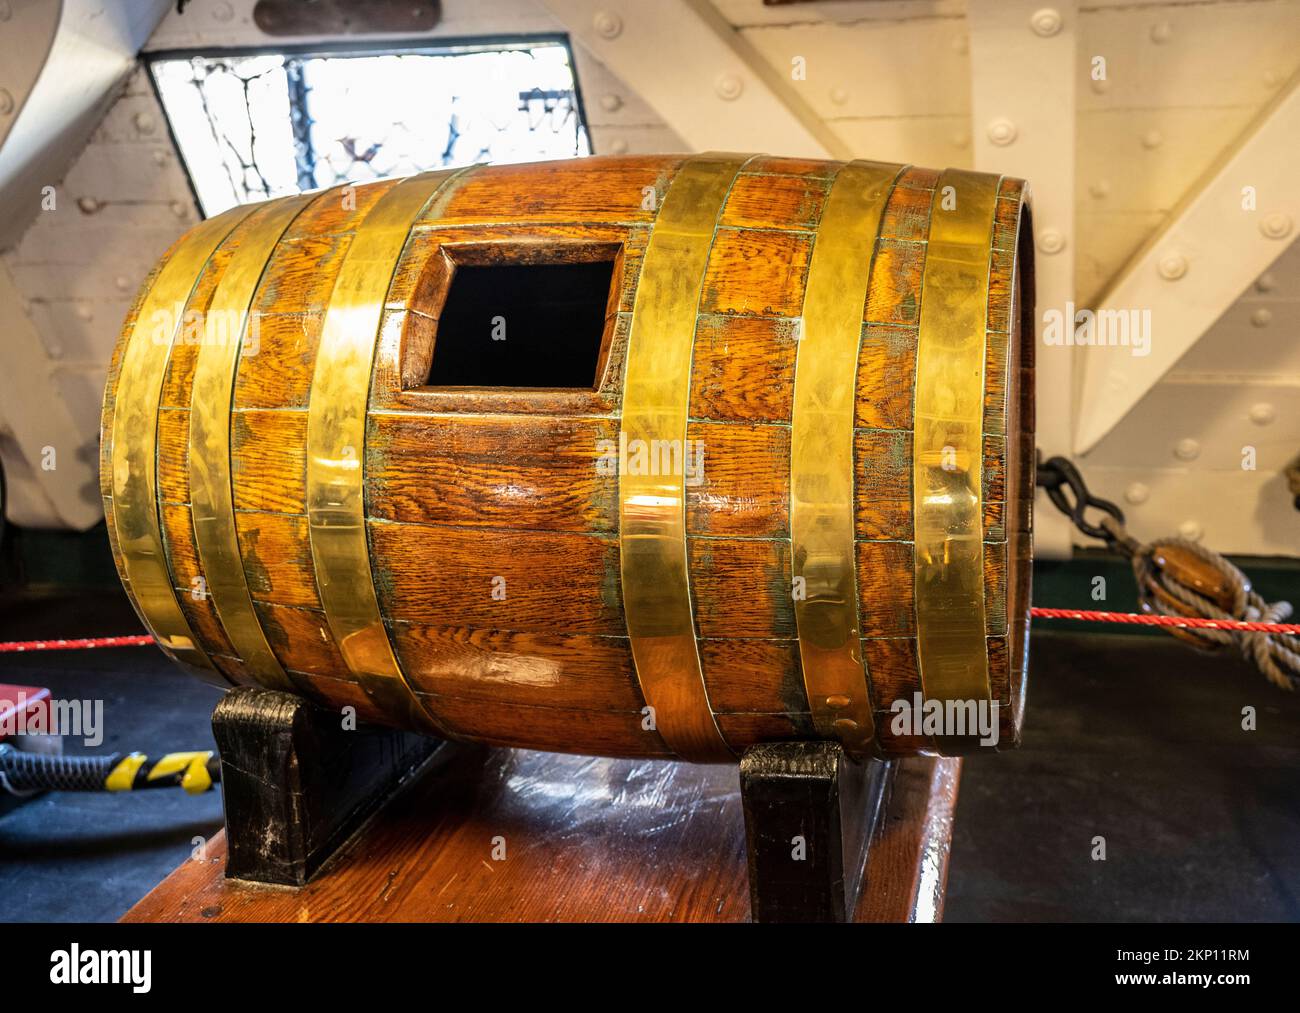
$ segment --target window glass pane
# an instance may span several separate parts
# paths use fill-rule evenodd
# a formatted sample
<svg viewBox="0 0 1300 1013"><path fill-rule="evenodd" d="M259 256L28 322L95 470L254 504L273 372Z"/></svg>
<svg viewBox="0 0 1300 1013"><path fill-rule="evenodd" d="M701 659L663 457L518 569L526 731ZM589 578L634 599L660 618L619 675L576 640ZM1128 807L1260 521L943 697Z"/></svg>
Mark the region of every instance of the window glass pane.
<svg viewBox="0 0 1300 1013"><path fill-rule="evenodd" d="M591 152L580 116L569 49L559 42L505 44L491 49L231 56L171 56L152 61L153 76L204 213L210 216L237 204L355 180L361 181L479 162L509 162L579 156Z"/></svg>

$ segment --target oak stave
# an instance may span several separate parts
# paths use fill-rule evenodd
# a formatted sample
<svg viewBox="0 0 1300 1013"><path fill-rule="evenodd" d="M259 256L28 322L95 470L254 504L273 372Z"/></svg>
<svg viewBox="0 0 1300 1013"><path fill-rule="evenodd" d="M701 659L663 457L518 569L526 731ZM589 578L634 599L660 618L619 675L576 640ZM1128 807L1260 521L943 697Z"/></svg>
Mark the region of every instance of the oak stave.
<svg viewBox="0 0 1300 1013"><path fill-rule="evenodd" d="M329 707L354 706L359 718L495 744L566 752L724 760L756 742L822 736L801 661L792 554L791 447L801 316L821 218L841 163L755 157L739 165L708 243L690 349L685 436L707 448L702 484L682 487L682 520L700 693L724 750L701 755L646 724L646 685L634 654L625 605L619 477L596 472L599 441L618 440L640 282L658 217L686 157L652 156L476 168L456 176L415 219L394 262L374 338L358 470L373 599L410 711L359 678L318 582L309 505L308 424L320 341L346 256L395 180L331 190L312 197L275 242L247 305L257 353L237 356L231 389L227 462L235 539L253 621L282 674L251 664L232 637L206 572L196 536L190 437L196 367L203 346L176 330L167 348L156 405L158 539L180 610L215 679L292 688ZM851 408L853 476L851 569L858 599L857 646L875 751L893 754L944 749L946 743L893 730L891 704L925 693L918 660L913 511L915 378L927 250L940 173L901 166L888 188L877 235L861 255L866 282ZM1032 249L1027 188L1021 180L990 178L996 193L990 236L979 471L985 662L989 697L998 702L1000 748L1018 742L1026 674L1032 483ZM619 249L607 310L603 376L596 390L420 389L448 276L443 250L510 259L580 257ZM136 329L144 292L124 326L105 394L102 483L110 537L123 582L150 630L150 602L140 602L115 527L114 418L120 362ZM195 279L185 312L202 317L240 246L255 242L276 200L237 223ZM491 596L494 577L505 577L505 600Z"/></svg>

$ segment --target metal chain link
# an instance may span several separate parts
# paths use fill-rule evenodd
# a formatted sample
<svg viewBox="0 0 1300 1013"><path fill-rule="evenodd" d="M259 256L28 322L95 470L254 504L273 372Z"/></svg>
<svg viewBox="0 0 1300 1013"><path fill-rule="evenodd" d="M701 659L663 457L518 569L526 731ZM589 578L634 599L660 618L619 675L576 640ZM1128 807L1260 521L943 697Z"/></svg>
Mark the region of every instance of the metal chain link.
<svg viewBox="0 0 1300 1013"><path fill-rule="evenodd" d="M1201 617L1223 620L1283 622L1293 613L1290 602L1268 603L1254 591L1248 577L1224 557L1186 538L1172 537L1143 544L1127 533L1123 511L1112 502L1092 494L1074 464L1061 456L1043 461L1039 453L1036 484L1044 488L1054 505L1070 518L1079 531L1107 543L1108 547L1131 561L1142 612L1178 617ZM1300 689L1300 637L1293 634L1189 628L1168 631L1201 650L1213 652L1231 646L1252 663L1275 685L1288 690ZM1101 511L1097 524L1088 522L1087 510Z"/></svg>

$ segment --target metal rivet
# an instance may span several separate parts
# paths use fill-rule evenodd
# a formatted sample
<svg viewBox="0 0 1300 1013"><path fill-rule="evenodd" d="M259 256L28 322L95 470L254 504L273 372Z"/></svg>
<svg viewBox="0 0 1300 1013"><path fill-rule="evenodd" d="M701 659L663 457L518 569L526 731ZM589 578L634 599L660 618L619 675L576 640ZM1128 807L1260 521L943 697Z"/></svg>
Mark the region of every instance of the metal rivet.
<svg viewBox="0 0 1300 1013"><path fill-rule="evenodd" d="M1062 20L1060 13L1052 8L1041 8L1031 16L1030 23L1034 32L1040 36L1045 37L1055 36L1062 28Z"/></svg>
<svg viewBox="0 0 1300 1013"><path fill-rule="evenodd" d="M621 34L623 27L623 22L620 16L613 12L600 10L593 16L593 26L598 35L606 39L614 39Z"/></svg>
<svg viewBox="0 0 1300 1013"><path fill-rule="evenodd" d="M172 201L169 206L173 214L177 217L185 217L188 213L188 209L185 204L180 201Z"/></svg>
<svg viewBox="0 0 1300 1013"><path fill-rule="evenodd" d="M1178 532L1184 538L1195 541L1199 541L1203 534L1203 529L1198 523L1192 520L1188 520L1179 525Z"/></svg>
<svg viewBox="0 0 1300 1013"><path fill-rule="evenodd" d="M97 212L101 209L102 205L99 201L92 197L80 197L77 201L77 205L82 212L86 214L93 214Z"/></svg>
<svg viewBox="0 0 1300 1013"><path fill-rule="evenodd" d="M117 276L114 280L114 284L119 290L126 291L130 289L131 283L127 277L123 276Z"/></svg>
<svg viewBox="0 0 1300 1013"><path fill-rule="evenodd" d="M135 115L133 119L134 126L138 132L145 134L149 134L153 133L155 126L154 120L148 113L140 112Z"/></svg>
<svg viewBox="0 0 1300 1013"><path fill-rule="evenodd" d="M852 702L849 696L842 695L834 695L826 698L826 705L833 709L843 709L849 706Z"/></svg>
<svg viewBox="0 0 1300 1013"><path fill-rule="evenodd" d="M84 303L78 305L76 312L79 319L89 322L93 319L94 315L92 308L88 305Z"/></svg>
<svg viewBox="0 0 1300 1013"><path fill-rule="evenodd" d="M1262 234L1266 237L1272 239L1283 239L1291 233L1293 226L1292 218L1284 212L1274 212L1262 219L1259 226Z"/></svg>
<svg viewBox="0 0 1300 1013"><path fill-rule="evenodd" d="M608 112L614 112L620 109L623 105L623 101L619 95L611 93L607 93L601 97L601 105L604 110Z"/></svg>
<svg viewBox="0 0 1300 1013"><path fill-rule="evenodd" d="M1277 282L1275 277L1271 272L1266 272L1257 279L1255 286L1257 291L1265 293L1275 290L1277 286Z"/></svg>
<svg viewBox="0 0 1300 1013"><path fill-rule="evenodd" d="M1103 94L1109 91L1110 85L1108 79L1093 79L1091 82L1091 88L1094 93Z"/></svg>
<svg viewBox="0 0 1300 1013"><path fill-rule="evenodd" d="M1268 325L1272 320L1273 316L1271 310L1266 307L1260 307L1253 311L1250 318L1251 322L1254 326L1262 328Z"/></svg>
<svg viewBox="0 0 1300 1013"><path fill-rule="evenodd" d="M1089 185L1089 193L1096 199L1102 199L1108 196L1110 192L1110 184L1105 180L1098 180Z"/></svg>
<svg viewBox="0 0 1300 1013"><path fill-rule="evenodd" d="M14 111L14 100L10 92L6 89L0 88L0 115L8 115Z"/></svg>
<svg viewBox="0 0 1300 1013"><path fill-rule="evenodd" d="M855 721L845 718L839 718L833 722L832 726L835 731L846 737L852 735L858 731L859 726Z"/></svg>
<svg viewBox="0 0 1300 1013"><path fill-rule="evenodd" d="M1126 489L1124 495L1127 502L1133 505L1139 505L1145 503L1149 498L1150 491L1148 486L1140 482L1133 482Z"/></svg>
<svg viewBox="0 0 1300 1013"><path fill-rule="evenodd" d="M954 52L965 55L969 50L969 36L961 35L952 38L951 45Z"/></svg>
<svg viewBox="0 0 1300 1013"><path fill-rule="evenodd" d="M741 95L744 86L740 77L730 73L725 73L718 76L715 81L715 90L718 96L726 101L733 101Z"/></svg>
<svg viewBox="0 0 1300 1013"><path fill-rule="evenodd" d="M990 141L997 146L1007 146L1014 142L1017 136L1017 128L1010 120L1003 118L990 122L987 129L987 134Z"/></svg>
<svg viewBox="0 0 1300 1013"><path fill-rule="evenodd" d="M1164 256L1158 263L1158 270L1160 275L1167 280L1177 280L1183 277L1188 269L1188 262L1183 255L1175 253Z"/></svg>
<svg viewBox="0 0 1300 1013"><path fill-rule="evenodd" d="M1055 254L1060 252L1065 248L1066 242L1064 237L1057 229L1044 229L1039 234L1037 244L1040 251L1046 254Z"/></svg>
<svg viewBox="0 0 1300 1013"><path fill-rule="evenodd" d="M1174 448L1174 455L1182 460L1189 461L1194 460L1199 456L1201 449L1199 442L1192 438L1184 438L1177 443Z"/></svg>
<svg viewBox="0 0 1300 1013"><path fill-rule="evenodd" d="M846 103L849 97L847 91L840 87L835 87L830 93L830 98L831 102L837 105L842 105Z"/></svg>
<svg viewBox="0 0 1300 1013"><path fill-rule="evenodd" d="M233 18L234 12L233 7L228 3L223 1L215 6L212 12L213 19L222 22L228 22Z"/></svg>
<svg viewBox="0 0 1300 1013"><path fill-rule="evenodd" d="M1252 422L1259 425L1267 425L1273 422L1276 418L1276 411L1273 405L1269 403L1261 402L1252 406L1249 412L1249 417Z"/></svg>
<svg viewBox="0 0 1300 1013"><path fill-rule="evenodd" d="M155 164L161 166L166 164L167 160L167 155L165 151L161 149L156 149L153 153L152 157Z"/></svg>
<svg viewBox="0 0 1300 1013"><path fill-rule="evenodd" d="M970 144L971 138L968 131L960 130L953 133L951 140L953 145L958 148L965 148Z"/></svg>
<svg viewBox="0 0 1300 1013"><path fill-rule="evenodd" d="M1171 23L1167 21L1162 21L1157 23L1151 28L1150 35L1152 42L1159 44L1165 43L1171 39L1173 34L1173 27Z"/></svg>
<svg viewBox="0 0 1300 1013"><path fill-rule="evenodd" d="M627 152L629 146L627 140L623 138L617 138L610 142L609 148L612 153L617 154L623 154Z"/></svg>
<svg viewBox="0 0 1300 1013"><path fill-rule="evenodd" d="M1162 144L1164 139L1160 131L1153 129L1145 133L1142 138L1142 145L1148 149L1154 149L1158 147Z"/></svg>

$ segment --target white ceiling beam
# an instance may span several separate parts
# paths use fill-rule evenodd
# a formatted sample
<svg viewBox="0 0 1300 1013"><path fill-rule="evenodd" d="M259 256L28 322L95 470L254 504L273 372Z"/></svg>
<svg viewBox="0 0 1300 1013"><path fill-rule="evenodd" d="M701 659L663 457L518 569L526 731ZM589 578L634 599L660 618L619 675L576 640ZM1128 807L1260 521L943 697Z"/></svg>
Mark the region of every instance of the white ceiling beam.
<svg viewBox="0 0 1300 1013"><path fill-rule="evenodd" d="M1298 73L1247 129L1234 149L1199 180L1171 214L1168 223L1135 254L1097 303L1097 310L1150 311L1150 354L1134 356L1132 347L1072 348L1082 372L1075 444L1078 453L1091 451L1282 252L1295 235L1300 216L1300 191L1295 184L1295 145L1300 133L1300 77Z"/></svg>
<svg viewBox="0 0 1300 1013"><path fill-rule="evenodd" d="M0 77L0 150L35 85L56 36L62 8L61 0L20 0L0 5L0 65L4 70ZM0 174L0 188L5 178Z"/></svg>
<svg viewBox="0 0 1300 1013"><path fill-rule="evenodd" d="M817 158L847 158L853 155L795 91L790 69L776 70L705 0L539 0L569 31L571 35L648 103L693 150L767 151L773 154Z"/></svg>
<svg viewBox="0 0 1300 1013"><path fill-rule="evenodd" d="M1044 309L1063 306L1073 296L1076 238L1074 222L1075 107L1077 3L1072 0L1045 7L1041 0L971 0L968 6L972 84L972 132L975 169L1020 177L1030 181L1037 246L1035 265L1038 310L1036 314L1036 438L1045 455L1070 455L1072 438L1073 349L1045 347L1041 339ZM1048 505L1035 512L1035 548L1041 555L1066 556L1072 551L1069 522Z"/></svg>
<svg viewBox="0 0 1300 1013"><path fill-rule="evenodd" d="M168 8L168 0L145 0L129 4L106 5L100 0L68 0L44 6L59 13L58 27L52 41L44 37L49 25L33 22L30 0L11 13L9 24L0 20L0 90L10 86L22 91L0 101L0 249L12 247L41 210L44 188L58 183L103 116L108 103L130 70L141 45ZM28 49L46 54L35 78L9 80L10 62L29 61ZM6 132L3 128L4 109L12 106L15 117Z"/></svg>

